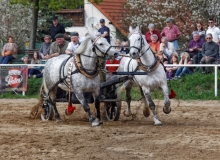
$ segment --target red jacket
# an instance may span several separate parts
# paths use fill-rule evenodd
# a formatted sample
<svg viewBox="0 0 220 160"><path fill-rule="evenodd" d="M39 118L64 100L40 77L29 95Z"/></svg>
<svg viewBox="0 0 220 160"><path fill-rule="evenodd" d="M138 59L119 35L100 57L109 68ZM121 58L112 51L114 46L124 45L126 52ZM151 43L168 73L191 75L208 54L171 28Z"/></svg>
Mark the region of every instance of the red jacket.
<svg viewBox="0 0 220 160"><path fill-rule="evenodd" d="M118 68L118 66L113 66L109 67L111 66L108 67L107 65L106 70L107 70L111 73L116 71ZM114 59L112 63L111 63L109 59L108 61L107 59L106 64L120 64L120 62L118 60Z"/></svg>
<svg viewBox="0 0 220 160"><path fill-rule="evenodd" d="M161 42L161 39L162 37L159 31L155 29L154 28L153 34L155 34L159 37L158 38L157 42ZM145 37L147 42L150 43L151 41L150 37L151 37L152 34L150 32L149 30L148 33L147 31Z"/></svg>

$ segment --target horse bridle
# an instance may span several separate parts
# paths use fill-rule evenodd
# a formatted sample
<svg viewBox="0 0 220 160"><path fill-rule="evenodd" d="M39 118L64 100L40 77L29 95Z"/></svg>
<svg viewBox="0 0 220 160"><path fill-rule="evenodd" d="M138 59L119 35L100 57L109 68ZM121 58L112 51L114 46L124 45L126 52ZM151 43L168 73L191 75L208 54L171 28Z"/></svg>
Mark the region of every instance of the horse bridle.
<svg viewBox="0 0 220 160"><path fill-rule="evenodd" d="M140 48L139 48L135 46L131 46L130 48L134 48L138 50L138 53L141 53L141 55L138 54L138 58L136 58L137 62L139 66L138 67L143 70L146 71L150 72L156 69L155 67L158 66L158 62L159 60L155 55L156 54L152 54L154 55L154 60L155 59L152 65L147 66L142 63L140 58L150 49L150 44L149 47L144 51L142 51L143 45L144 47L143 42L143 38L141 34L142 33L132 33L134 34L138 34L141 38L141 44ZM153 52L152 49L151 51Z"/></svg>
<svg viewBox="0 0 220 160"><path fill-rule="evenodd" d="M111 48L113 46L110 45L108 49L107 49L105 53L101 51L95 43L96 43L99 38L101 38L101 36L98 36L93 42L93 47L92 51L98 56L96 57L101 57L97 55L96 50L97 49L100 53L104 55L104 58L108 52Z"/></svg>

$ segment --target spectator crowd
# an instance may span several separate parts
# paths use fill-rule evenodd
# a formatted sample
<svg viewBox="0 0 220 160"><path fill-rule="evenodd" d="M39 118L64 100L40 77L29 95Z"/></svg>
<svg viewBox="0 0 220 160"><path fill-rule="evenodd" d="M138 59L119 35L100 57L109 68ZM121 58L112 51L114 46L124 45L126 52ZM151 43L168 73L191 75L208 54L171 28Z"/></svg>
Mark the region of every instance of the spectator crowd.
<svg viewBox="0 0 220 160"><path fill-rule="evenodd" d="M195 29L190 36L190 41L188 42L188 46L183 53L180 54L178 41L181 35L181 33L177 25L174 24L172 18L167 18L165 22L165 26L161 32L157 30L155 25L151 22L148 26L148 30L145 35L146 40L150 45L151 49L163 64L176 64L172 67L165 67L166 71L167 79L178 79L182 77L187 74L192 74L196 69L196 67L179 67L175 65L179 64L211 64L216 61L219 57L220 29L216 27L213 19L208 19L208 27L206 31L203 28L202 24L199 22L195 24ZM71 41L69 42L65 40L66 36L65 28L60 24L57 17L52 17L52 24L50 28L50 35L44 35L44 41L41 45L39 52L35 52L31 60L31 64L40 64L45 63L49 59L53 57L59 56L61 54L74 54L75 50L80 44L84 37L79 37L79 34L76 32L70 33ZM8 42L3 46L0 62L2 64L6 64L13 60L17 58L17 54L18 48L12 36L8 36ZM129 53L129 45L127 41L120 41L118 38L115 42L115 48L119 53L119 57L111 57L104 63L109 64L119 64L121 59L127 54ZM100 19L100 29L98 30L105 39L110 43L110 30L105 24L105 19ZM37 78L42 77L44 71L42 67L30 67L28 73L29 77ZM111 78L111 73L116 71L118 67L106 67L106 70L109 71L107 75L107 79ZM205 68L201 67L203 73L211 73L211 68L209 67ZM23 57L24 63L28 63L28 56Z"/></svg>

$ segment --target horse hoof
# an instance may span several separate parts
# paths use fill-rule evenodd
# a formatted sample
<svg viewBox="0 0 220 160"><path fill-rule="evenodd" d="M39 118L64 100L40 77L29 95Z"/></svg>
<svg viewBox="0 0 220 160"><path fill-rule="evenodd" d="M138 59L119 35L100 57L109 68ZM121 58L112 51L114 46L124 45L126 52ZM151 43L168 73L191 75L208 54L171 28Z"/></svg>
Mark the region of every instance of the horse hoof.
<svg viewBox="0 0 220 160"><path fill-rule="evenodd" d="M156 123L155 122L154 126L162 126L162 123L160 122Z"/></svg>
<svg viewBox="0 0 220 160"><path fill-rule="evenodd" d="M100 126L101 124L99 122L95 121L92 122L92 127Z"/></svg>
<svg viewBox="0 0 220 160"><path fill-rule="evenodd" d="M124 116L129 117L131 116L131 113L127 113L126 111L123 111Z"/></svg>
<svg viewBox="0 0 220 160"><path fill-rule="evenodd" d="M171 112L171 108L170 107L168 111L163 108L163 111L165 114L169 114Z"/></svg>
<svg viewBox="0 0 220 160"><path fill-rule="evenodd" d="M62 122L61 119L56 119L56 123L61 123Z"/></svg>
<svg viewBox="0 0 220 160"><path fill-rule="evenodd" d="M144 108L143 113L143 114L145 117L149 117L150 116L150 112L148 108Z"/></svg>

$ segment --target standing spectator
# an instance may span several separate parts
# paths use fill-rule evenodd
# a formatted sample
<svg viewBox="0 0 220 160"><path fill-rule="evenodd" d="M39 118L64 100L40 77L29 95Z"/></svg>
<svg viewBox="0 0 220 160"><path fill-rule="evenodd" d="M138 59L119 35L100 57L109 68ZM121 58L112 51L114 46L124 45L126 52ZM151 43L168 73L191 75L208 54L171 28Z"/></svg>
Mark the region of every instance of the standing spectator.
<svg viewBox="0 0 220 160"><path fill-rule="evenodd" d="M192 74L193 72L192 70L194 69L191 67L178 67L178 68L175 74L174 80L176 80L187 74ZM188 53L187 52L183 52L181 55L181 59L179 63L180 64L192 64L192 61L190 61L190 57Z"/></svg>
<svg viewBox="0 0 220 160"><path fill-rule="evenodd" d="M147 33L146 31L145 38L146 36L146 40L148 43L152 42L150 36L151 38L151 35L155 34L159 37L158 38L157 42L161 42L161 36L160 32L156 29L155 30L155 25L152 23L151 22L148 26L149 31Z"/></svg>
<svg viewBox="0 0 220 160"><path fill-rule="evenodd" d="M112 72L116 72L116 71L118 68L118 66L108 66L107 65L106 70L110 72L106 74L106 80L108 80L113 76L112 73ZM119 60L115 59L114 56L110 56L109 58L110 59L106 61L106 64L119 64L120 63Z"/></svg>
<svg viewBox="0 0 220 160"><path fill-rule="evenodd" d="M193 39L189 42L187 50L190 56L190 58L194 59L193 60L193 64L198 64L199 62L198 57L198 53L202 51L202 46L204 42L202 38L200 38L199 32L194 32L193 37Z"/></svg>
<svg viewBox="0 0 220 160"><path fill-rule="evenodd" d="M65 40L64 41L64 37L63 34L57 34L55 37L56 41L52 43L50 47L50 51L49 58L55 57L60 55L61 54L65 54L66 48L67 50L68 44L69 42Z"/></svg>
<svg viewBox="0 0 220 160"><path fill-rule="evenodd" d="M79 47L80 44L83 39L84 38L79 38L79 36L78 32L74 31L75 32L71 33L71 42L69 43L67 48L65 52L67 54L74 54L75 50Z"/></svg>
<svg viewBox="0 0 220 160"><path fill-rule="evenodd" d="M196 23L196 25L195 29L192 33L190 39L194 39L193 38L194 33L199 33L200 38L204 40L205 38L205 32L201 23L199 22L200 23Z"/></svg>
<svg viewBox="0 0 220 160"><path fill-rule="evenodd" d="M202 49L202 54L203 58L201 60L201 64L212 64L216 59L219 52L219 47L217 43L216 43L212 40L213 38L211 33L208 33L206 36L206 42L203 44ZM211 73L211 68L209 67L207 67L206 73ZM205 71L205 67L201 67L202 68L202 72L204 75Z"/></svg>
<svg viewBox="0 0 220 160"><path fill-rule="evenodd" d="M169 66L171 67L167 66L166 69L166 74L167 80L170 80L173 76L174 74L175 76L176 71L178 67L179 66ZM179 64L178 59L178 58L177 54L173 54L171 55L170 64L175 64L175 65Z"/></svg>
<svg viewBox="0 0 220 160"><path fill-rule="evenodd" d="M121 53L121 49L122 49L121 45L121 41L118 39L116 39L115 44L115 48L118 53L118 57L116 59L120 61L123 57L123 55Z"/></svg>
<svg viewBox="0 0 220 160"><path fill-rule="evenodd" d="M49 35L45 35L44 38L44 42L43 42L39 51L40 59L45 60L47 60L50 52L51 38Z"/></svg>
<svg viewBox="0 0 220 160"><path fill-rule="evenodd" d="M50 35L53 43L56 39L55 36L60 33L63 34L63 35L65 39L66 34L65 29L60 23L59 24L58 17L56 17L56 16L52 18L52 23L53 23L50 28Z"/></svg>
<svg viewBox="0 0 220 160"><path fill-rule="evenodd" d="M160 51L164 51L163 52L169 60L171 56L173 54L177 54L177 53L174 47L173 43L169 42L168 41L166 37L162 37L160 47Z"/></svg>
<svg viewBox="0 0 220 160"><path fill-rule="evenodd" d="M6 43L3 47L2 52L2 56L0 62L0 64L8 64L8 62L12 60L17 58L17 48L18 48L16 43L14 43L14 38L11 36L9 36L8 39L8 43Z"/></svg>
<svg viewBox="0 0 220 160"><path fill-rule="evenodd" d="M43 70L41 69L44 69L40 66L33 66L29 68L28 75L29 78L33 76L33 78L41 78L43 75ZM31 64L41 64L40 62L40 58L38 53L36 52L34 52L31 62Z"/></svg>
<svg viewBox="0 0 220 160"><path fill-rule="evenodd" d="M219 28L215 26L214 21L211 17L208 22L209 26L207 32L206 30L206 35L210 33L211 35L212 33L212 39L215 43L220 44L220 29Z"/></svg>
<svg viewBox="0 0 220 160"><path fill-rule="evenodd" d="M177 50L179 49L178 42L178 38L179 38L181 33L179 29L176 25L174 25L171 19L172 18L167 18L166 21L166 27L162 30L161 35L166 37L168 41L173 43L175 49Z"/></svg>
<svg viewBox="0 0 220 160"><path fill-rule="evenodd" d="M156 34L152 34L154 35L151 35L151 41L153 41L149 43L150 46L153 52L157 55L160 49L160 43L156 40L158 40L158 36Z"/></svg>
<svg viewBox="0 0 220 160"><path fill-rule="evenodd" d="M100 19L100 22L101 28L97 31L101 33L102 37L106 38L106 39L110 45L110 29L106 26L105 25L105 20L104 19Z"/></svg>

